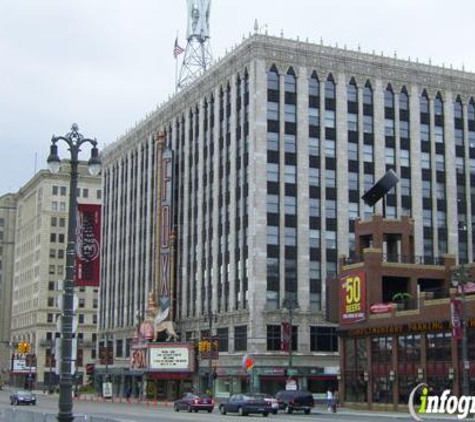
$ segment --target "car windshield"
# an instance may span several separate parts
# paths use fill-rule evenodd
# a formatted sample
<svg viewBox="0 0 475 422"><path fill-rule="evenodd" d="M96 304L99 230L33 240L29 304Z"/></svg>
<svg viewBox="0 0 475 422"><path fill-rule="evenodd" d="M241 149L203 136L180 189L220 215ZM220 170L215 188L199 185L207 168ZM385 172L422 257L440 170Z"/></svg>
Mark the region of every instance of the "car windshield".
<svg viewBox="0 0 475 422"><path fill-rule="evenodd" d="M261 400L263 399L262 395L244 395L243 398L245 400Z"/></svg>
<svg viewBox="0 0 475 422"><path fill-rule="evenodd" d="M17 394L22 395L30 395L31 393L30 391L24 390L19 390L18 389Z"/></svg>

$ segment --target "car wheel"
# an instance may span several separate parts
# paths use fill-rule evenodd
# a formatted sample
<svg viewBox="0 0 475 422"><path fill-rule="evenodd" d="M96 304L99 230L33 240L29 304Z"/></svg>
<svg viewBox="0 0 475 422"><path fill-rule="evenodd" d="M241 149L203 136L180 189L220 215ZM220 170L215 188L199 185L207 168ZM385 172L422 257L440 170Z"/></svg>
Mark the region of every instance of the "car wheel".
<svg viewBox="0 0 475 422"><path fill-rule="evenodd" d="M179 408L177 404L174 405L174 410L175 412L179 412Z"/></svg>
<svg viewBox="0 0 475 422"><path fill-rule="evenodd" d="M285 408L285 413L288 414L292 414L293 410L290 406L287 405Z"/></svg>
<svg viewBox="0 0 475 422"><path fill-rule="evenodd" d="M192 408L190 405L187 407L187 411L190 413L191 413L193 409Z"/></svg>
<svg viewBox="0 0 475 422"><path fill-rule="evenodd" d="M238 414L241 416L247 416L247 412L244 411L243 407L239 407L238 410Z"/></svg>
<svg viewBox="0 0 475 422"><path fill-rule="evenodd" d="M212 410L214 409L208 409L207 411L208 413L212 413Z"/></svg>
<svg viewBox="0 0 475 422"><path fill-rule="evenodd" d="M275 415L279 412L277 411L279 410L275 409L273 411L272 409L272 414Z"/></svg>
<svg viewBox="0 0 475 422"><path fill-rule="evenodd" d="M306 415L310 414L310 409L305 409L304 412Z"/></svg>
<svg viewBox="0 0 475 422"><path fill-rule="evenodd" d="M268 415L267 411L266 413L265 411L263 414L263 417L267 417Z"/></svg>
<svg viewBox="0 0 475 422"><path fill-rule="evenodd" d="M226 413L227 413L225 408L224 406L220 406L219 409L221 415L226 415Z"/></svg>
<svg viewBox="0 0 475 422"><path fill-rule="evenodd" d="M198 413L198 409L193 409L195 413Z"/></svg>

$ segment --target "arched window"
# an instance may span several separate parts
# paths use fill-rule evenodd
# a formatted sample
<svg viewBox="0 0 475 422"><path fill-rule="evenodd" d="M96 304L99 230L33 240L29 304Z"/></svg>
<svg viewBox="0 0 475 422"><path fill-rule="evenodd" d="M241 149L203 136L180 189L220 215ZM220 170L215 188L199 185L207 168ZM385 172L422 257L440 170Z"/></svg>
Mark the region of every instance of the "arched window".
<svg viewBox="0 0 475 422"><path fill-rule="evenodd" d="M371 85L369 81L367 81L364 87L363 94L363 103L368 105L372 105L373 103L373 95Z"/></svg>
<svg viewBox="0 0 475 422"><path fill-rule="evenodd" d="M463 117L463 109L461 100L460 96L458 96L454 104L454 118L458 119L462 119Z"/></svg>
<svg viewBox="0 0 475 422"><path fill-rule="evenodd" d="M399 101L399 108L402 110L408 110L409 108L409 101L407 91L405 87L403 87L400 94Z"/></svg>
<svg viewBox="0 0 475 422"><path fill-rule="evenodd" d="M470 120L475 121L475 106L473 98L472 98L469 103L467 108L468 120Z"/></svg>
<svg viewBox="0 0 475 422"><path fill-rule="evenodd" d="M423 113L429 113L429 102L427 94L428 93L424 90L420 98L420 112Z"/></svg>
<svg viewBox="0 0 475 422"><path fill-rule="evenodd" d="M313 96L318 97L319 95L319 81L316 72L313 72L309 80L309 96Z"/></svg>
<svg viewBox="0 0 475 422"><path fill-rule="evenodd" d="M347 101L350 102L357 102L357 87L355 81L353 77L347 87Z"/></svg>
<svg viewBox="0 0 475 422"><path fill-rule="evenodd" d="M334 80L332 75L330 74L327 79L326 83L325 84L325 98L328 99L335 99L336 96L335 91L335 85Z"/></svg>
<svg viewBox="0 0 475 422"><path fill-rule="evenodd" d="M389 83L385 91L385 107L388 108L394 108L394 96L392 88L390 84Z"/></svg>
<svg viewBox="0 0 475 422"><path fill-rule="evenodd" d="M276 67L273 65L269 71L268 74L267 78L268 88L270 90L274 90L278 91L279 89L279 75Z"/></svg>
<svg viewBox="0 0 475 422"><path fill-rule="evenodd" d="M438 92L436 97L434 101L434 112L436 116L442 116L443 114L443 103L441 94Z"/></svg>
<svg viewBox="0 0 475 422"><path fill-rule="evenodd" d="M293 68L290 68L285 76L285 91L288 92L292 93L296 93L296 81L295 74Z"/></svg>

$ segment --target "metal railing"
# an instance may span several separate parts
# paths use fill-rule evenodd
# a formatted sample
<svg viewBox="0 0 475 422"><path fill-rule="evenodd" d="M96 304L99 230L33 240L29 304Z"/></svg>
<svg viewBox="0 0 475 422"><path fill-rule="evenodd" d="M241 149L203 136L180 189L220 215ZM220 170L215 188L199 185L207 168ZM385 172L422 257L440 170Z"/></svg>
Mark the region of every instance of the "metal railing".
<svg viewBox="0 0 475 422"><path fill-rule="evenodd" d="M57 414L38 412L36 412L25 410L5 408L0 411L0 422L57 422ZM115 419L95 416L81 415L74 415L74 422L119 422Z"/></svg>
<svg viewBox="0 0 475 422"><path fill-rule="evenodd" d="M444 266L444 259L441 257L423 256L419 256L411 255L413 256L394 254L389 254L385 253L387 254L382 254L382 261L392 263L403 263L419 265L431 265ZM358 263L363 261L363 256L358 254L353 254L349 256L342 258L342 263L344 266L353 264Z"/></svg>

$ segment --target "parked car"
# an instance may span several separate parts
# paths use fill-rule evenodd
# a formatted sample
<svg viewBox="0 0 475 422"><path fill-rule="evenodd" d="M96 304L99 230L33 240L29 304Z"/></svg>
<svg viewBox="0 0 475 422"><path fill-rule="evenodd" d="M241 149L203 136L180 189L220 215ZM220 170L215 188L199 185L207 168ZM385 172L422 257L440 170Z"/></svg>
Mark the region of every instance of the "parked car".
<svg viewBox="0 0 475 422"><path fill-rule="evenodd" d="M311 410L315 405L314 399L311 393L306 391L298 390L284 390L286 391L281 391L276 394L276 398L279 404L279 409L285 410L285 413L290 414L294 411L304 411L305 414L309 414Z"/></svg>
<svg viewBox="0 0 475 422"><path fill-rule="evenodd" d="M211 414L214 408L214 401L212 397L207 395L201 396L191 393L186 393L182 398L175 401L174 404L174 409L177 413L180 410L186 410L189 412L197 412L200 410L204 410Z"/></svg>
<svg viewBox="0 0 475 422"><path fill-rule="evenodd" d="M32 394L31 391L25 390L13 390L10 396L10 404L12 405L29 404L36 405L36 395Z"/></svg>
<svg viewBox="0 0 475 422"><path fill-rule="evenodd" d="M273 414L277 414L279 409L279 404L276 398L268 394L257 394L258 396L262 396L263 399L271 405L271 413Z"/></svg>
<svg viewBox="0 0 475 422"><path fill-rule="evenodd" d="M228 413L237 413L241 416L246 416L251 413L256 414L261 414L266 417L272 412L272 408L269 402L263 399L262 395L256 394L237 394L230 397L228 401L220 404L219 409L221 414L224 415Z"/></svg>

